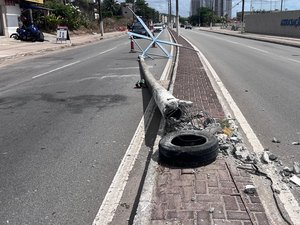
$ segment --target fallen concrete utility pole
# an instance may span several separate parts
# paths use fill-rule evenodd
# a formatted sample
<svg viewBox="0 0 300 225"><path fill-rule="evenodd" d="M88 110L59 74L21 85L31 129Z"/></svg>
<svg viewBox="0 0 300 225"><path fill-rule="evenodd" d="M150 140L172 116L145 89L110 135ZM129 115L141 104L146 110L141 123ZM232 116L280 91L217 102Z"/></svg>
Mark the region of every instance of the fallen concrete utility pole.
<svg viewBox="0 0 300 225"><path fill-rule="evenodd" d="M146 82L147 87L150 88L153 97L159 109L163 116L167 119L172 117L178 120L182 117L184 113L183 110L184 108L192 106L192 102L180 100L176 98L160 84L159 84L150 71L142 56L139 56L139 61L142 73Z"/></svg>

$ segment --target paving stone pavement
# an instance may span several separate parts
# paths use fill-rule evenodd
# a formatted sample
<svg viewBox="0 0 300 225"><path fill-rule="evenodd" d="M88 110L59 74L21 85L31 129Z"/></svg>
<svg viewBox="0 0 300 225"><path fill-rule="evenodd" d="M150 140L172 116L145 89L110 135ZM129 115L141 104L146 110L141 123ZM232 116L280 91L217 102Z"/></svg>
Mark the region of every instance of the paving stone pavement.
<svg viewBox="0 0 300 225"><path fill-rule="evenodd" d="M169 168L160 164L157 169L158 173L152 200L153 206L151 216L151 225L158 225L169 224L200 225L268 225L269 223L262 204L257 193L250 195L243 192L246 185L253 184L250 175L242 169L238 169L233 161L219 154L216 161L209 165L192 169L174 168ZM213 118L224 119L224 113L200 60L196 52L186 49L180 48L179 53L179 62L174 87L174 96L180 99L189 100L193 102L192 114L203 110L209 113ZM182 37L179 37L177 41L185 46L191 46Z"/></svg>

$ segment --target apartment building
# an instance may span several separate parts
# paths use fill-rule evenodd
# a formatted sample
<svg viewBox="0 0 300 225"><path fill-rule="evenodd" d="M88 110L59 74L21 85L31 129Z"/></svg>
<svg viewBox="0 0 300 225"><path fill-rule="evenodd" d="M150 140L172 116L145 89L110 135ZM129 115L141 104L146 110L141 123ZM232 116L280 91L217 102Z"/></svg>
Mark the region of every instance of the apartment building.
<svg viewBox="0 0 300 225"><path fill-rule="evenodd" d="M204 7L210 8L214 11L216 15L221 16L228 15L230 19L231 18L232 8L232 0L191 0L190 9L190 16L192 15L196 15L199 8Z"/></svg>

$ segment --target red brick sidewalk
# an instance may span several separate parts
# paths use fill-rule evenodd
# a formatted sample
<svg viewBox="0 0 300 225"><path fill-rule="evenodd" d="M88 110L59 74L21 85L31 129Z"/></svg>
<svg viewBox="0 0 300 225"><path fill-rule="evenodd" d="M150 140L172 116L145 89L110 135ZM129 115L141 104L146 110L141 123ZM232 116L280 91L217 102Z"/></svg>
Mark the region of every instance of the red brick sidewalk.
<svg viewBox="0 0 300 225"><path fill-rule="evenodd" d="M172 224L199 225L249 225L254 224L261 225L265 225L269 224L263 207L257 194L250 195L243 192L246 185L252 184L250 175L243 170L237 169L235 164L228 158L225 158L219 154L217 160L213 163L209 165L192 169L169 168L159 164L155 190L153 195L151 221L152 225ZM207 75L200 60L196 52L181 48L179 54L179 61L176 78L174 86L174 96L180 99L189 100L194 103L192 113L196 113L202 111L206 111L213 117L223 119L224 113ZM185 46L190 46L183 38L179 37L177 41Z"/></svg>

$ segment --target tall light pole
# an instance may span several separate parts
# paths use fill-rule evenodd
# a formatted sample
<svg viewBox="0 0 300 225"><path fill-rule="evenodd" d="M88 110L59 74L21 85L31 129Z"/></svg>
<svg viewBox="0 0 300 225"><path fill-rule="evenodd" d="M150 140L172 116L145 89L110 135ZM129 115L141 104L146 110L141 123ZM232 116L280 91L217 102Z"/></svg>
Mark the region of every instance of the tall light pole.
<svg viewBox="0 0 300 225"><path fill-rule="evenodd" d="M245 1L246 0L242 0L242 12L241 25L242 25L241 28L241 33L244 33L244 7L245 3L244 5Z"/></svg>
<svg viewBox="0 0 300 225"><path fill-rule="evenodd" d="M179 5L178 0L176 0L176 30L178 37L179 35Z"/></svg>
<svg viewBox="0 0 300 225"><path fill-rule="evenodd" d="M172 14L172 7L171 0L168 0L169 6L169 28L171 26Z"/></svg>
<svg viewBox="0 0 300 225"><path fill-rule="evenodd" d="M101 10L101 0L98 0L98 4L99 18L99 23L100 33L102 37L104 32L103 29L104 31L103 26L102 11Z"/></svg>

